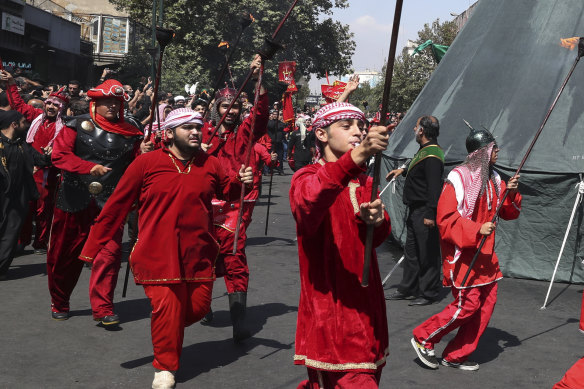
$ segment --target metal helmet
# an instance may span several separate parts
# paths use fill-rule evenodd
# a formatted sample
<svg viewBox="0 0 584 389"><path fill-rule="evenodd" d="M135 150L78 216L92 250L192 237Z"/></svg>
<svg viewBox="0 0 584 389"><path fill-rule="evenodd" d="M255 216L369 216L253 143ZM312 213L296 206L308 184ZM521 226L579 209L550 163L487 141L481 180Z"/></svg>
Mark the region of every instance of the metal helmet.
<svg viewBox="0 0 584 389"><path fill-rule="evenodd" d="M466 125L470 128L470 132L466 139L466 149L469 154L491 143L491 142L495 142L495 138L493 136L489 131L485 129L475 130L467 121L463 119Z"/></svg>

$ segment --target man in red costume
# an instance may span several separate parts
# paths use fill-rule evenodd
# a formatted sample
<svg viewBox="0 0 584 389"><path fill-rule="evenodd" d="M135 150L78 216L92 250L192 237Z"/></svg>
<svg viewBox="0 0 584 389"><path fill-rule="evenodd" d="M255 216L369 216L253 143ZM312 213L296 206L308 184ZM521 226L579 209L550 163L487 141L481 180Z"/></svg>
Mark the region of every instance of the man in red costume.
<svg viewBox="0 0 584 389"><path fill-rule="evenodd" d="M506 220L513 220L519 216L521 208L521 196L518 190L518 176L513 177L505 184L493 167L496 162L499 149L492 135L486 130L472 131L466 139L466 147L469 154L465 162L452 170L449 174L438 204L436 221L440 232L443 263L443 285L451 287L454 300L441 312L433 316L414 329L411 343L421 361L427 366L434 369L438 368L438 362L434 354L434 347L445 335L458 328L457 335L448 344L442 354L442 365L469 371L479 370L479 364L467 360L477 346L480 337L486 328L495 306L498 286L497 281L503 277L499 267L498 258L494 251L496 225L490 221L494 217L496 209L505 192L510 191L500 210L499 216ZM486 236L486 240L465 284L461 285L482 237Z"/></svg>
<svg viewBox="0 0 584 389"><path fill-rule="evenodd" d="M62 170L62 180L58 191L47 259L47 271L52 304L52 317L56 320L67 320L69 310L69 300L84 264L78 258L91 226L126 169L142 147L141 132L135 127L124 121L124 103L129 98L118 81L111 79L86 92L91 99L89 114L76 117L71 120L55 140L52 156L53 164ZM114 325L119 323L119 317L113 313L113 296L121 259L121 242L123 230L120 228L93 262L89 291L93 317L104 325Z"/></svg>
<svg viewBox="0 0 584 389"><path fill-rule="evenodd" d="M580 389L584 388L584 357L582 357L567 371L560 381L554 385L553 389Z"/></svg>
<svg viewBox="0 0 584 389"><path fill-rule="evenodd" d="M240 124L241 101L236 101L218 132L218 137L210 141L209 136L213 130L213 124L218 122L227 110L237 90L227 88L217 91L211 113L213 122L205 124L203 131L203 143L208 144L207 153L217 157L228 174L236 174L240 166L245 163L245 152L248 144L250 132L253 131L252 143L256 143L266 132L266 127L268 119L268 97L265 89L261 85L258 105L252 109L251 114ZM232 254L239 207L239 200L224 203L222 212L214 208L214 213L219 215L219 219L215 221L216 227L216 236L221 246L220 254L217 260L216 266L217 276L224 277L228 294L230 313L233 326L233 337L235 341L240 341L250 336L250 332L246 329L245 322L249 276L249 271L245 254L245 223L242 223L238 240L238 248L236 254ZM252 62L250 67L255 69L254 77L259 76L260 60L259 54ZM251 128L252 118L255 114L255 129ZM223 220L226 216L230 219L226 224ZM212 319L211 313L206 320Z"/></svg>
<svg viewBox="0 0 584 389"><path fill-rule="evenodd" d="M33 107L24 102L19 93L14 79L10 73L0 69L0 80L8 82L7 95L12 109L21 113L31 125L26 137L26 142L31 144L36 151L43 153L51 149L54 141L64 126L62 118L69 102L69 98L64 87L58 91L51 93L45 101L43 109ZM31 217L27 218L21 234L21 242L29 243L32 232L32 219L36 221L36 231L33 246L37 254L45 254L47 248L51 223L53 216L54 202L57 186L57 175L59 171L55 167L50 166L39 169L34 173L34 177L40 197L39 199L31 202Z"/></svg>
<svg viewBox="0 0 584 389"><path fill-rule="evenodd" d="M560 382L556 383L553 389L580 389L584 388L584 357L582 357L567 371L563 377ZM583 294L581 312L579 326L579 331L584 334L584 292Z"/></svg>
<svg viewBox="0 0 584 389"><path fill-rule="evenodd" d="M214 278L214 262L220 249L213 237L213 222L210 212L212 199L216 197L232 200L239 198L242 183L251 184L253 179L251 168L244 170L242 165L236 174L226 174L220 160L201 151L201 129L203 125L202 117L199 113L187 108L173 110L168 116L164 125L168 146L140 156L128 168L114 192L98 217L81 254L82 259L92 261L98 258L121 227L134 202L138 201L139 227L138 240L129 259L136 284L142 284L152 306L151 331L154 353L153 365L157 369L152 388L174 388L174 372L178 369L185 328L201 319L209 311Z"/></svg>
<svg viewBox="0 0 584 389"><path fill-rule="evenodd" d="M362 133L366 118L359 109L348 103L330 103L317 112L314 123L317 146L322 157L316 164L306 166L293 175L289 195L292 212L297 224L297 230L301 287L297 324L294 362L307 367L309 379L299 384L298 389L337 388L377 388L388 353L388 335L385 303L375 251L371 252L370 282L368 287L361 287L367 225L375 225L373 247L380 245L390 232L389 218L379 198L371 202L372 179L364 174L366 160L385 149L388 143L387 127L373 126L365 138Z"/></svg>

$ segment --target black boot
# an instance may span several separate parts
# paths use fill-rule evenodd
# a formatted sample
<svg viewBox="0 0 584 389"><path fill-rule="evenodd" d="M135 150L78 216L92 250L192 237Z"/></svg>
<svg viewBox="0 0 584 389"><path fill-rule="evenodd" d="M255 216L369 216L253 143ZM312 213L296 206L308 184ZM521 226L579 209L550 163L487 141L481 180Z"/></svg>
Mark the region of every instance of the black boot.
<svg viewBox="0 0 584 389"><path fill-rule="evenodd" d="M235 292L228 295L229 301L230 314L233 327L233 338L235 342L240 342L250 337L251 335L250 331L246 328L245 324L246 308L246 302L247 292Z"/></svg>

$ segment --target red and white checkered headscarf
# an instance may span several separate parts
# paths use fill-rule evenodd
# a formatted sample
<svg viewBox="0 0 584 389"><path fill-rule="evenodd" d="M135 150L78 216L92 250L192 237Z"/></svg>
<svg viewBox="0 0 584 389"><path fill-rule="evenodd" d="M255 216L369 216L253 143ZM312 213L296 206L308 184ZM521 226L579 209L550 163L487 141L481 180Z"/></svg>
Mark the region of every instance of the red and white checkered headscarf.
<svg viewBox="0 0 584 389"><path fill-rule="evenodd" d="M343 102L334 102L324 106L316 112L312 125L313 130L317 130L319 128L323 128L327 127L333 123L341 120L354 119L359 120L366 124L366 118L363 112L352 104ZM320 159L323 154L322 145L320 141L316 139L316 146L317 151L316 160Z"/></svg>
<svg viewBox="0 0 584 389"><path fill-rule="evenodd" d="M336 121L350 119L356 119L365 123L366 119L363 112L352 104L343 102L335 102L326 105L317 111L312 124L314 129L323 128L328 126Z"/></svg>
<svg viewBox="0 0 584 389"><path fill-rule="evenodd" d="M201 114L189 108L180 108L174 110L169 113L164 122L162 126L163 130L170 129L189 123L203 125L203 118Z"/></svg>
<svg viewBox="0 0 584 389"><path fill-rule="evenodd" d="M170 112L165 119L164 123L161 123L162 131L162 139L165 143L167 141L166 134L165 130L174 128L189 123L197 124L203 126L203 118L201 114L189 108L179 108Z"/></svg>

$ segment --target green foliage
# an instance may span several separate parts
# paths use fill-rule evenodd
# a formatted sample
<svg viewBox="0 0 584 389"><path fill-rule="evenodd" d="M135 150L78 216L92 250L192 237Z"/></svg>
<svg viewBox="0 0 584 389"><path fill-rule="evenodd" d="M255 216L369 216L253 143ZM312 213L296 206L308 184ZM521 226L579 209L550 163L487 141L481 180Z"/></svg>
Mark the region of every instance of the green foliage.
<svg viewBox="0 0 584 389"><path fill-rule="evenodd" d="M359 87L353 92L350 98L350 102L365 112L370 111L376 112L378 106L375 104L376 98L373 94L373 89L368 82L363 82L365 83L360 83ZM363 103L365 100L368 104L366 108Z"/></svg>
<svg viewBox="0 0 584 389"><path fill-rule="evenodd" d="M300 87L299 85L298 92L294 95L295 103L295 107L301 108L302 109L305 103L306 98L310 95L310 89L307 85L303 85Z"/></svg>
<svg viewBox="0 0 584 389"><path fill-rule="evenodd" d="M430 77L437 65L431 53L430 49L426 49L419 54L413 56L409 56L405 47L402 52L396 59L394 65L392 83L389 104L391 112L404 112L408 110ZM435 43L450 46L454 40L457 34L456 23L449 21L441 23L439 19L436 20L430 24L425 24L423 29L418 32L418 39L414 42L419 45L430 39ZM382 81L372 90L369 98L376 108L382 102L386 67L384 66L382 73L383 74ZM373 106L369 107L373 110Z"/></svg>
<svg viewBox="0 0 584 389"><path fill-rule="evenodd" d="M217 47L220 42L225 40L233 44L241 31L240 15L252 13L256 21L245 29L231 62L231 69L235 80L241 82L249 70L248 66L254 54L262 45L265 37L270 37L293 1L251 0L241 0L237 2L225 0L166 0L164 6L164 27L175 29L176 37L165 51L163 63L162 89L172 91L182 90L185 83L199 82L202 87L211 88L218 76L225 59L225 51ZM297 60L297 78L302 74L308 77L312 73L323 77L327 69L332 74L344 74L351 65L351 58L355 47L349 27L329 18L334 8L346 8L348 0L301 0L296 6L276 40L287 46L274 57L266 65L265 81L271 91L277 80L277 62L284 60ZM132 18L146 26L151 26L152 0L109 0L119 8L129 13Z"/></svg>

